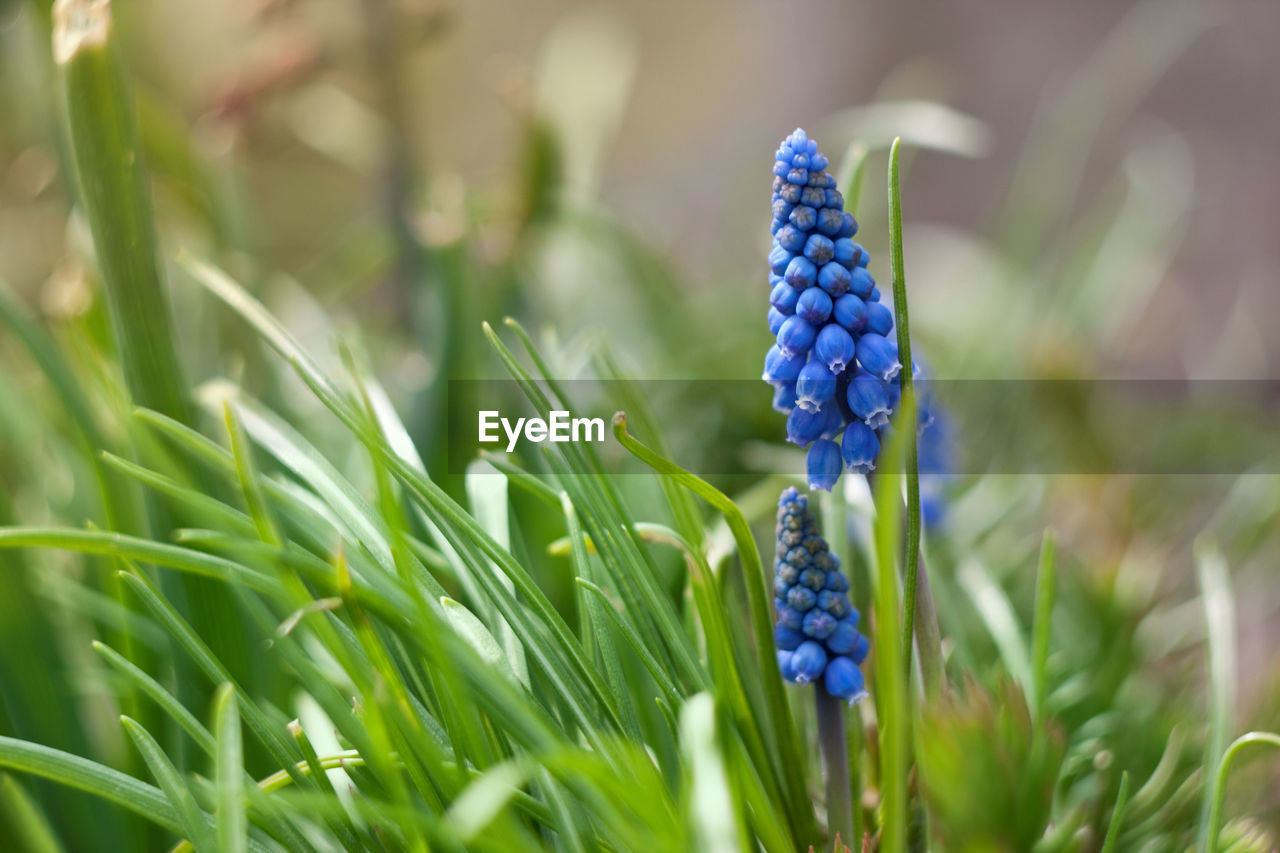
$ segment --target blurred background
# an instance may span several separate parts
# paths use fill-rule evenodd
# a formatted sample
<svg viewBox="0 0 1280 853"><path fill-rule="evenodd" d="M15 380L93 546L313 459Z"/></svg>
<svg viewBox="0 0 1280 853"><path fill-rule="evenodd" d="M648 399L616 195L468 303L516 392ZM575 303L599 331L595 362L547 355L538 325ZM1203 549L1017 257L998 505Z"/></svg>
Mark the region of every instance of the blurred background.
<svg viewBox="0 0 1280 853"><path fill-rule="evenodd" d="M479 325L518 316L552 352L554 370L569 378L618 371L643 378L754 379L767 344L765 283L771 155L781 137L803 125L837 164L867 150L863 189L852 199L879 280L888 283L884 171L887 143L903 136L906 267L914 334L939 378L1273 379L1280 367L1280 168L1280 65L1275 51L1280 5L1268 0L1053 3L949 2L642 2L588 4L498 0L132 0L115 6L135 94L188 376L200 384L228 376L303 417L314 408L237 322L206 298L171 260L180 250L218 263L254 291L310 347L337 362L335 338L356 340L438 471L449 436L474 429L474 409L445 396L445 381L502 376ZM1280 588L1275 581L1280 484L1274 475L1212 477L971 476L953 484L947 522L930 536L942 593L966 594L964 566L976 564L1006 588L1016 610L1025 614L1041 529L1059 528L1067 583L1107 601L1106 632L1082 622L1074 655L1133 654L1143 675L1111 691L1173 690L1193 721L1203 707L1203 636L1192 566L1193 539L1208 535L1226 551L1238 608L1240 730L1280 724ZM93 341L104 329L86 228L73 206L45 3L0 0L0 280L64 339ZM725 382L725 392L667 428L674 457L693 468L711 458L744 489L787 453L767 389ZM39 467L50 439L26 423L15 401L39 382L38 372L2 337L0 472L20 521L65 517L74 488L64 473ZM1257 765L1248 807L1275 816L1277 774ZM1154 764L1170 726L1154 705L1144 754ZM1144 729L1140 714L1120 728Z"/></svg>

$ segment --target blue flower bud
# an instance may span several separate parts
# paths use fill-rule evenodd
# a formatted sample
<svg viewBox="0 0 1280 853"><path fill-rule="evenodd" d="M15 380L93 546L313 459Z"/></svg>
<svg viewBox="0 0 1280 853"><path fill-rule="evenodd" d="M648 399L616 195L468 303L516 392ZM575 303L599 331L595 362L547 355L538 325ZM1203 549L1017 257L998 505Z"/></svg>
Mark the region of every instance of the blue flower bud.
<svg viewBox="0 0 1280 853"><path fill-rule="evenodd" d="M772 403L772 408L777 411L783 414L789 414L796 404L796 388L795 383L783 383L776 387Z"/></svg>
<svg viewBox="0 0 1280 853"><path fill-rule="evenodd" d="M855 342L849 332L839 324L832 323L822 327L817 336L813 350L814 357L818 359L834 374L842 372L855 358Z"/></svg>
<svg viewBox="0 0 1280 853"><path fill-rule="evenodd" d="M847 425L841 442L842 456L847 471L857 474L867 474L875 468L875 460L878 455L880 447L875 431L863 423L855 421Z"/></svg>
<svg viewBox="0 0 1280 853"><path fill-rule="evenodd" d="M860 298L851 293L846 293L834 301L832 315L836 322L852 333L860 332L865 328L867 315L867 306Z"/></svg>
<svg viewBox="0 0 1280 853"><path fill-rule="evenodd" d="M829 237L835 237L839 232L842 225L843 214L840 210L830 207L824 207L816 216L816 229L822 234ZM827 190L829 194L834 190Z"/></svg>
<svg viewBox="0 0 1280 853"><path fill-rule="evenodd" d="M793 167L797 168L808 169L810 168L810 157L805 153L799 152L794 154L791 161Z"/></svg>
<svg viewBox="0 0 1280 853"><path fill-rule="evenodd" d="M796 683L796 675L793 663L794 653L791 651L779 649L776 653L776 658L780 672L784 680L792 683Z"/></svg>
<svg viewBox="0 0 1280 853"><path fill-rule="evenodd" d="M784 273L793 256L794 255L781 245L775 239L768 257L769 266L772 273L780 275Z"/></svg>
<svg viewBox="0 0 1280 853"><path fill-rule="evenodd" d="M816 209L822 207L825 198L823 188L812 186L807 186L800 192L800 200L805 205Z"/></svg>
<svg viewBox="0 0 1280 853"><path fill-rule="evenodd" d="M795 672L795 682L801 684L806 684L818 678L822 674L827 662L827 656L821 645L814 641L810 640L803 643L793 652L791 662Z"/></svg>
<svg viewBox="0 0 1280 853"><path fill-rule="evenodd" d="M887 381L894 379L900 371L901 365L899 361L896 346L885 337L874 333L864 333L856 342L856 352L858 361L866 371ZM786 328L786 323L779 335L780 339ZM798 318L789 318L789 322Z"/></svg>
<svg viewBox="0 0 1280 853"><path fill-rule="evenodd" d="M776 386L781 384L795 381L805 363L805 357L801 355L784 355L779 347L775 345L766 354L762 379Z"/></svg>
<svg viewBox="0 0 1280 853"><path fill-rule="evenodd" d="M820 267L832 260L834 249L832 240L820 234L812 234L806 242L803 255L816 265Z"/></svg>
<svg viewBox="0 0 1280 853"><path fill-rule="evenodd" d="M878 287L873 287L870 294L868 295L867 300L869 303L874 302L879 302L881 298L881 293Z"/></svg>
<svg viewBox="0 0 1280 853"><path fill-rule="evenodd" d="M807 235L801 230L789 224L784 224L776 233L776 243L789 252L798 254L802 251ZM778 209L776 205L780 203L790 208L796 207L779 198L779 202L775 203L775 211Z"/></svg>
<svg viewBox="0 0 1280 853"><path fill-rule="evenodd" d="M838 437L843 429L845 420L834 400L824 404L822 412L826 417L820 437L828 439L834 439Z"/></svg>
<svg viewBox="0 0 1280 853"><path fill-rule="evenodd" d="M802 572L802 567L783 561L779 561L776 569L777 577L782 580L788 589L793 585L797 583ZM785 593L778 596L785 599Z"/></svg>
<svg viewBox="0 0 1280 853"><path fill-rule="evenodd" d="M798 294L798 299L794 306L794 312L816 327L826 322L833 309L833 303L831 298L824 289L811 287Z"/></svg>
<svg viewBox="0 0 1280 853"><path fill-rule="evenodd" d="M788 591L786 597L788 607L796 612L804 613L812 609L816 603L817 597L814 591L808 587L801 585L794 585Z"/></svg>
<svg viewBox="0 0 1280 853"><path fill-rule="evenodd" d="M846 576L840 571L828 571L826 577L825 589L831 590L837 592L847 593L850 588L849 582Z"/></svg>
<svg viewBox="0 0 1280 853"><path fill-rule="evenodd" d="M838 238L850 238L855 235L858 229L858 225L853 215L848 212L844 212L842 219L842 225L840 230L837 235Z"/></svg>
<svg viewBox="0 0 1280 853"><path fill-rule="evenodd" d="M883 336L887 336L893 328L894 320L892 311L886 306L878 302L867 303L867 318L866 329L871 332Z"/></svg>
<svg viewBox="0 0 1280 853"><path fill-rule="evenodd" d="M862 247L853 241L850 237L842 236L833 241L833 257L835 261L850 270L856 268L858 259L863 253Z"/></svg>
<svg viewBox="0 0 1280 853"><path fill-rule="evenodd" d="M846 393L846 400L851 411L867 425L874 429L888 423L891 409L889 386L877 377L863 371L857 371L849 383Z"/></svg>
<svg viewBox="0 0 1280 853"><path fill-rule="evenodd" d="M784 598L790 588L791 584L789 584L780 576L775 576L774 583L774 593L776 597Z"/></svg>
<svg viewBox="0 0 1280 853"><path fill-rule="evenodd" d="M772 171L777 176L784 178L790 169L789 162L782 160L780 157L774 164Z"/></svg>
<svg viewBox="0 0 1280 853"><path fill-rule="evenodd" d="M803 626L803 613L788 606L781 608L778 612L778 624L786 627L792 630L801 631Z"/></svg>
<svg viewBox="0 0 1280 853"><path fill-rule="evenodd" d="M780 625L775 628L774 636L776 648L793 652L806 638L802 632L792 630Z"/></svg>
<svg viewBox="0 0 1280 853"><path fill-rule="evenodd" d="M846 657L835 657L828 663L824 672L824 686L831 696L854 703L864 698L866 694L864 677L855 663Z"/></svg>
<svg viewBox="0 0 1280 853"><path fill-rule="evenodd" d="M806 462L809 488L830 491L838 480L841 473L841 451L836 443L828 439L818 439L808 450Z"/></svg>
<svg viewBox="0 0 1280 853"><path fill-rule="evenodd" d="M768 326L771 334L776 336L782 325L789 315L783 313L776 308L771 306L768 315Z"/></svg>
<svg viewBox="0 0 1280 853"><path fill-rule="evenodd" d="M820 438L827 431L828 417L826 412L810 412L797 405L788 416L786 426L786 433L788 441L801 447L805 447Z"/></svg>
<svg viewBox="0 0 1280 853"><path fill-rule="evenodd" d="M857 638L862 635L856 630L856 624L845 619L837 623L825 642L828 651L836 655L847 655L857 647ZM798 634L801 632L790 632L790 629L778 629L788 631L793 634Z"/></svg>
<svg viewBox="0 0 1280 853"><path fill-rule="evenodd" d="M789 260L782 273L787 282L799 291L814 285L817 279L817 268L808 258L796 255Z"/></svg>
<svg viewBox="0 0 1280 853"><path fill-rule="evenodd" d="M828 158L823 154L819 152L815 152L810 156L811 168L820 171L825 170L829 164Z"/></svg>
<svg viewBox="0 0 1280 853"><path fill-rule="evenodd" d="M788 183L804 186L808 181L808 170L800 168L793 168L786 174L786 179Z"/></svg>
<svg viewBox="0 0 1280 853"><path fill-rule="evenodd" d="M830 614L835 619L842 619L849 613L850 605L847 596L841 593L837 593L831 590L824 590L818 593L817 607Z"/></svg>
<svg viewBox="0 0 1280 853"><path fill-rule="evenodd" d="M823 586L818 589L826 587L826 577L827 573L837 571L840 565L839 559L829 551L823 551L814 555L813 562L814 568L823 573Z"/></svg>
<svg viewBox="0 0 1280 853"><path fill-rule="evenodd" d="M788 220L793 227L800 231L804 232L811 231L814 227L817 221L817 211L812 207L805 205L794 206L789 216Z"/></svg>
<svg viewBox="0 0 1280 853"><path fill-rule="evenodd" d="M775 220L786 220L795 206L775 195L772 203L771 210L772 215Z"/></svg>
<svg viewBox="0 0 1280 853"><path fill-rule="evenodd" d="M784 182L777 192L779 197L792 205L800 203L803 192L803 188L797 184Z"/></svg>
<svg viewBox="0 0 1280 853"><path fill-rule="evenodd" d="M824 589L826 577L823 571L815 567L811 567L802 571L795 582L812 590L817 593Z"/></svg>
<svg viewBox="0 0 1280 853"><path fill-rule="evenodd" d="M850 272L849 291L853 293L866 302L875 288L875 281L865 268L855 266Z"/></svg>
<svg viewBox="0 0 1280 853"><path fill-rule="evenodd" d="M850 273L845 267L836 262L830 262L822 266L817 277L817 282L820 287L834 297L839 297L848 292L851 282Z"/></svg>
<svg viewBox="0 0 1280 853"><path fill-rule="evenodd" d="M784 314L789 315L795 313L799 298L801 293L783 280L775 285L770 294L770 304Z"/></svg>
<svg viewBox="0 0 1280 853"><path fill-rule="evenodd" d="M867 657L869 650L869 639L860 633L856 637L854 649L848 655L854 663L860 665Z"/></svg>
<svg viewBox="0 0 1280 853"><path fill-rule="evenodd" d="M786 319L777 334L777 347L784 356L789 357L804 356L812 346L816 337L816 329L811 325L798 316L792 315ZM896 364L896 353L894 353L894 364Z"/></svg>
<svg viewBox="0 0 1280 853"><path fill-rule="evenodd" d="M836 627L837 621L831 614L815 607L806 613L803 624L803 632L806 636L819 640L827 638Z"/></svg>
<svg viewBox="0 0 1280 853"><path fill-rule="evenodd" d="M810 361L801 370L796 382L796 405L805 410L816 413L820 411L823 405L834 397L836 383L834 373L820 361Z"/></svg>

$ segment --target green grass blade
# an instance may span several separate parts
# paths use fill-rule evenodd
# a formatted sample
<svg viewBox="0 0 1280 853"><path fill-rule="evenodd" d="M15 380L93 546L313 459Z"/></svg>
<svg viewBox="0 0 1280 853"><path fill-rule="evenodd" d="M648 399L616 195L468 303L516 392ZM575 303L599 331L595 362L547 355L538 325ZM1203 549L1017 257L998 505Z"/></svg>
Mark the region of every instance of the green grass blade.
<svg viewBox="0 0 1280 853"><path fill-rule="evenodd" d="M1130 778L1127 771L1122 774L1119 789L1106 836L1100 853L1114 853L1128 800Z"/></svg>
<svg viewBox="0 0 1280 853"><path fill-rule="evenodd" d="M1205 616L1208 654L1208 680L1209 723L1204 762L1207 774L1222 763L1234 723L1235 692L1237 683L1236 658L1236 626L1235 611L1225 559L1214 542L1203 540L1196 543L1195 553L1197 574ZM1214 786L1205 785L1197 834L1198 846L1205 850L1213 830L1212 821Z"/></svg>
<svg viewBox="0 0 1280 853"><path fill-rule="evenodd" d="M875 479L874 500L877 514L874 525L875 570L872 574L875 615L874 643L876 706L880 733L882 822L880 850L884 853L905 853L907 842L909 735L911 723L908 679L902 656L902 617L895 557L900 536L901 478L902 443L898 438L904 430L897 429L882 452L884 462Z"/></svg>
<svg viewBox="0 0 1280 853"><path fill-rule="evenodd" d="M35 801L10 774L0 774L0 826L5 826L10 837L9 842L25 853L66 853L54 829Z"/></svg>
<svg viewBox="0 0 1280 853"><path fill-rule="evenodd" d="M213 716L216 741L215 775L217 831L218 853L247 853L248 829L242 776L243 770L242 739L235 687L229 683L221 685L215 696Z"/></svg>
<svg viewBox="0 0 1280 853"><path fill-rule="evenodd" d="M0 767L50 780L62 785L92 794L128 811L141 816L174 833L181 833L181 827L176 814L161 790L133 777L85 758L40 745L0 735Z"/></svg>
<svg viewBox="0 0 1280 853"><path fill-rule="evenodd" d="M603 609L610 606L598 597L579 585L586 625L589 629L595 644L595 653L603 664L606 677L618 704L624 727L629 734L637 740L641 740L632 694L626 683L622 666ZM592 577L589 556L590 544L582 530L577 513L569 496L562 492L561 503L569 534L568 539L574 574L579 583Z"/></svg>
<svg viewBox="0 0 1280 853"><path fill-rule="evenodd" d="M189 405L172 332L168 294L161 278L152 210L136 131L135 110L118 58L111 5L90 0L61 0L55 5L54 56L62 71L67 111L81 203L87 215L130 395L134 401L185 422L189 420Z"/></svg>
<svg viewBox="0 0 1280 853"><path fill-rule="evenodd" d="M95 641L92 647L113 670L130 683L142 694L150 698L187 733L202 751L210 757L214 754L215 743L213 735L167 690L154 679L110 647Z"/></svg>
<svg viewBox="0 0 1280 853"><path fill-rule="evenodd" d="M1032 660L1032 678L1033 688L1030 695L1037 721L1042 724L1046 714L1045 708L1048 686L1047 671L1051 632L1051 624L1056 588L1056 556L1055 537L1052 529L1046 529L1043 536L1035 590L1035 613L1033 627Z"/></svg>
<svg viewBox="0 0 1280 853"><path fill-rule="evenodd" d="M1008 671L1019 683L1025 694L1030 694L1034 688L1030 656L1013 608L1005 592L991 576L985 567L975 560L969 560L961 565L958 574L960 585L970 598L993 640Z"/></svg>
<svg viewBox="0 0 1280 853"><path fill-rule="evenodd" d="M190 789L160 746L145 728L127 716L121 716L121 723L171 804L182 827L182 831L200 853L213 850L213 836L209 828L209 819L199 807Z"/></svg>

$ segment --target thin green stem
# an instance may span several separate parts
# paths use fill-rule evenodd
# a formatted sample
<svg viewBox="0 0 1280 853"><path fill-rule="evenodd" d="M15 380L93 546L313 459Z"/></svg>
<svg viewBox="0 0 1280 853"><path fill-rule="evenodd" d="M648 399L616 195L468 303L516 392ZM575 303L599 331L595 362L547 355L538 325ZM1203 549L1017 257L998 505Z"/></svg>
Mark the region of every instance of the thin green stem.
<svg viewBox="0 0 1280 853"><path fill-rule="evenodd" d="M824 770L828 831L834 845L834 839L840 838L844 844L851 844L854 837L853 804L843 702L829 694L820 682L815 687L815 702L817 718L819 747Z"/></svg>
<svg viewBox="0 0 1280 853"><path fill-rule="evenodd" d="M905 282L899 155L901 139L894 139L889 156L888 191L889 202L892 284L899 359L903 365L899 377L901 396L899 423L902 435L907 497L906 542L903 565L906 576L904 595L904 664L909 674L915 638L916 608L920 574L924 571L920 559L920 503L916 432L916 404L910 342L909 315ZM927 667L930 676L941 679L941 646L921 643L920 655L932 657ZM925 685L930 694L937 693L938 683Z"/></svg>
<svg viewBox="0 0 1280 853"><path fill-rule="evenodd" d="M1204 849L1206 853L1217 853L1219 827L1225 796L1225 790L1231 764L1240 751L1251 745L1269 745L1280 750L1280 734L1269 732L1249 732L1239 737L1231 743L1223 755L1212 787L1212 805L1207 825L1207 834Z"/></svg>

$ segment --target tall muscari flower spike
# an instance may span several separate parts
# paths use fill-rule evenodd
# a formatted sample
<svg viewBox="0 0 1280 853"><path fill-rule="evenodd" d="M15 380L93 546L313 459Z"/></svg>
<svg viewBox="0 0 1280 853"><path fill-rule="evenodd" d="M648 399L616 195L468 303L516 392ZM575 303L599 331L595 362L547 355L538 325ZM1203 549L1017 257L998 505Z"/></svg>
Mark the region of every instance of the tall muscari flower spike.
<svg viewBox="0 0 1280 853"><path fill-rule="evenodd" d="M866 695L864 679L859 667L868 654L869 641L857 630L859 615L848 599L849 582L840 569L840 563L820 533L805 496L789 487L779 497L777 516L775 567L775 641L780 669L785 680L800 684L820 681L830 695L855 703Z"/></svg>
<svg viewBox="0 0 1280 853"><path fill-rule="evenodd" d="M768 326L776 341L765 358L763 379L776 387L773 407L787 416L787 440L806 448L809 488L833 489L843 470L864 474L874 469L883 435L898 397L897 387L900 370L892 311L880 302L880 292L867 268L870 255L853 239L858 227L828 171L829 160L800 128L783 141L775 154L772 206Z"/></svg>

